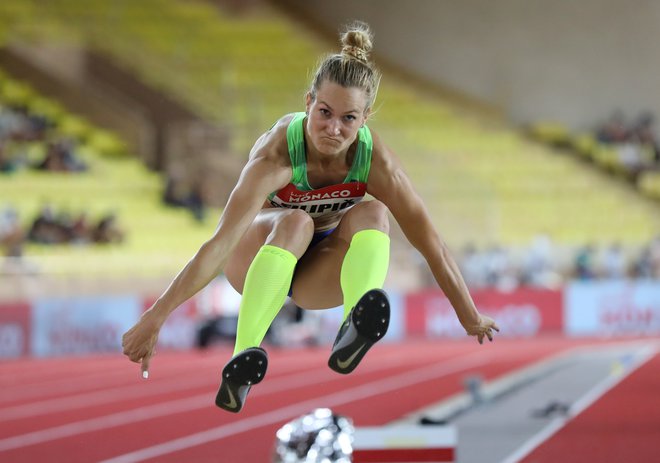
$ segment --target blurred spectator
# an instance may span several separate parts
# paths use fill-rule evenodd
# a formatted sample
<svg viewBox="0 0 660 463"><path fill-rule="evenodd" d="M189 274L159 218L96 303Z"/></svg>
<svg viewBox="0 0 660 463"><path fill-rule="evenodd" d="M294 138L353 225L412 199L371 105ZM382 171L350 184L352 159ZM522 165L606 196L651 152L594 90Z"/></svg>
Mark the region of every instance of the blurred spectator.
<svg viewBox="0 0 660 463"><path fill-rule="evenodd" d="M614 243L606 249L603 258L603 277L609 279L624 279L627 275L627 267L626 258L620 243Z"/></svg>
<svg viewBox="0 0 660 463"><path fill-rule="evenodd" d="M42 118L30 118L25 107L9 107L0 104L0 139L6 140L27 141L43 139L46 126Z"/></svg>
<svg viewBox="0 0 660 463"><path fill-rule="evenodd" d="M660 279L660 235L657 235L651 242L649 246L649 256L651 272L651 278Z"/></svg>
<svg viewBox="0 0 660 463"><path fill-rule="evenodd" d="M182 179L182 177L175 169L167 175L163 197L163 202L167 205L174 207L183 207L189 209L197 221L201 222L205 219L206 209L200 182L196 182L192 187L188 187Z"/></svg>
<svg viewBox="0 0 660 463"><path fill-rule="evenodd" d="M47 146L47 151L44 160L35 166L38 170L44 170L56 172L81 172L87 170L86 165L75 156L73 150L73 144L69 141L60 140L56 142L49 142Z"/></svg>
<svg viewBox="0 0 660 463"><path fill-rule="evenodd" d="M0 173L10 173L16 171L18 168L18 163L11 159L9 157L6 152L5 144L1 138L0 141Z"/></svg>
<svg viewBox="0 0 660 463"><path fill-rule="evenodd" d="M556 251L553 243L549 236L542 234L535 237L525 255L524 261L521 274L521 283L529 285L550 288L555 287L560 283L561 277L557 272L555 258Z"/></svg>
<svg viewBox="0 0 660 463"><path fill-rule="evenodd" d="M46 143L47 139L55 135L50 130L53 126L52 122L43 116L29 113L27 108L23 106L5 106L0 103L0 172L12 172L28 164L23 151L27 143L34 143L43 144L46 153L43 160L33 165L33 167L41 170L63 172L81 172L86 170L87 166L76 156L74 143L70 140L57 140ZM8 149L10 144L13 149Z"/></svg>
<svg viewBox="0 0 660 463"><path fill-rule="evenodd" d="M596 130L596 137L599 142L615 146L618 153L618 160L620 164L630 176L634 180L640 172L647 169L660 167L660 146L653 132L654 115L648 112L642 113L635 122L627 126L622 112L617 110L605 124Z"/></svg>
<svg viewBox="0 0 660 463"><path fill-rule="evenodd" d="M596 130L596 137L601 143L610 144L616 144L623 143L628 140L628 131L622 111L616 110L612 115L609 120L604 123L601 127Z"/></svg>
<svg viewBox="0 0 660 463"><path fill-rule="evenodd" d="M486 272L486 285L500 288L506 290L514 289L518 284L519 280L516 269L511 257L509 250L499 245L493 245L485 255L485 259L484 264Z"/></svg>
<svg viewBox="0 0 660 463"><path fill-rule="evenodd" d="M634 264L634 277L642 279L660 279L660 235L658 235L646 246L642 248Z"/></svg>
<svg viewBox="0 0 660 463"><path fill-rule="evenodd" d="M85 244L89 242L91 238L90 233L91 235L90 226L88 222L87 212L83 212L71 223L71 239L72 243L77 244Z"/></svg>
<svg viewBox="0 0 660 463"><path fill-rule="evenodd" d="M241 298L241 294L234 289L224 275L220 275L215 280L200 291L197 300L197 310L200 317L200 323L198 327L196 345L200 348L206 348L217 341L227 341L233 344L235 340L238 314Z"/></svg>
<svg viewBox="0 0 660 463"><path fill-rule="evenodd" d="M486 266L484 265L484 261L480 253L478 253L476 248L471 242L464 247L461 258L459 260L459 265L467 285L472 288L478 288L486 286ZM428 282L432 284L431 280Z"/></svg>
<svg viewBox="0 0 660 463"><path fill-rule="evenodd" d="M591 245L580 247L575 257L575 278L582 280L590 280L596 278L595 264L594 259L594 254L595 248Z"/></svg>
<svg viewBox="0 0 660 463"><path fill-rule="evenodd" d="M43 140L49 124L44 117L33 115L29 113L27 107L23 106L15 106L8 109L13 112L14 119L13 130L10 137L19 141L28 141Z"/></svg>
<svg viewBox="0 0 660 463"><path fill-rule="evenodd" d="M102 244L119 243L123 242L124 237L124 233L118 225L115 214L109 213L100 220L96 227L92 230L91 234L92 242Z"/></svg>
<svg viewBox="0 0 660 463"><path fill-rule="evenodd" d="M660 163L660 144L656 138L653 130L653 126L655 119L654 115L650 113L643 113L631 130L631 136L636 143L641 146L644 152L648 153L644 158L651 163Z"/></svg>
<svg viewBox="0 0 660 463"><path fill-rule="evenodd" d="M56 217L51 205L47 204L42 207L42 209L33 221L28 233L28 239L32 242L42 244L59 244L68 242L69 238L69 233L66 227L57 221Z"/></svg>
<svg viewBox="0 0 660 463"><path fill-rule="evenodd" d="M2 254L7 257L18 257L22 256L23 244L25 240L25 235L22 229L19 220L18 213L12 206L6 206L0 213L0 245L3 251Z"/></svg>
<svg viewBox="0 0 660 463"><path fill-rule="evenodd" d="M481 251L471 244L466 245L457 260L467 285L472 289L479 289L487 287L509 290L521 285L545 288L557 288L572 278L582 280L638 278L660 280L660 235L636 251L631 247L625 248L617 241L606 248L598 249L592 245L586 245L574 250L556 245L546 235L538 235L528 248L504 248L500 246L493 246Z"/></svg>
<svg viewBox="0 0 660 463"><path fill-rule="evenodd" d="M88 214L84 211L74 218L68 212L62 212L56 215L51 205L45 203L38 215L34 218L27 234L28 240L33 243L54 245L61 244L84 244L92 242L101 244L120 243L124 241L124 233L119 226L115 214L110 213L102 217L95 226L89 225Z"/></svg>
<svg viewBox="0 0 660 463"><path fill-rule="evenodd" d="M285 301L284 305L274 320L266 335L266 339L271 345L285 347L297 347L314 346L320 344L321 340L319 334L321 330L320 323L319 311L307 311L297 306L290 297Z"/></svg>
<svg viewBox="0 0 660 463"><path fill-rule="evenodd" d="M228 341L233 343L236 335L236 326L241 295L235 291L224 276L220 276L209 286L204 289L199 295L201 320L197 330L196 346L202 350L209 347L214 343ZM274 320L267 332L264 340L273 346L286 347L297 347L318 345L321 341L319 337L321 320L318 311L306 311L295 304L291 299L287 298L282 308Z"/></svg>
<svg viewBox="0 0 660 463"><path fill-rule="evenodd" d="M653 271L652 266L650 252L650 246L644 246L641 250L638 256L633 265L633 277L639 279L648 279L652 278Z"/></svg>
<svg viewBox="0 0 660 463"><path fill-rule="evenodd" d="M634 180L642 171L650 167L650 162L648 158L645 154L645 149L640 144L630 141L617 146L619 162L626 172L631 175Z"/></svg>

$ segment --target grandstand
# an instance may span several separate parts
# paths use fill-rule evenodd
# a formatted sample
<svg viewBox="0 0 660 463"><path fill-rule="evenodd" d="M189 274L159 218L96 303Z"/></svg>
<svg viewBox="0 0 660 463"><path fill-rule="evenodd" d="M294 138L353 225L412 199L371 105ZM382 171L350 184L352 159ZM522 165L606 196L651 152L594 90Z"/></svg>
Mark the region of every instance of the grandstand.
<svg viewBox="0 0 660 463"><path fill-rule="evenodd" d="M522 248L542 232L560 244L571 248L587 243L603 244L618 240L635 247L649 240L660 227L658 205L586 165L530 140L505 121L420 90L398 76L385 74L371 126L378 130L403 160L446 240L456 249L470 242L483 246L499 244ZM107 54L149 86L166 93L202 118L226 129L231 134L229 155L243 160L253 140L284 112L300 110L311 70L319 55L335 46L268 4L257 2L239 12L222 6L222 2L178 2L169 0L117 1L54 0L44 5L33 1L3 3L0 7L0 38L6 47L36 48L45 43L50 47L87 48ZM2 179L3 195L30 216L44 196L82 208L81 198L94 198L92 210L116 209L130 237L127 246L109 250L91 250L104 258L93 267L105 268L117 253L117 272L134 258L165 271L179 267L184 255L191 253L213 226L197 227L163 209L158 200L159 178L130 158L110 159L89 154L88 159L96 166L89 175L74 179L43 178L30 172ZM88 129L75 118L67 115L60 128L75 133ZM75 272L76 265L68 258L66 265L58 260L47 271ZM49 256L49 250L30 249L30 255ZM61 251L79 256L79 250Z"/></svg>
<svg viewBox="0 0 660 463"><path fill-rule="evenodd" d="M90 225L109 215L116 217L120 229L126 229L125 239L119 244L93 244L90 237L72 244L27 243L17 256L8 258L2 263L1 298L12 300L43 294L67 294L74 289L83 293L96 293L127 286L135 287L136 281L142 281L144 291L150 293L161 289L167 278L195 252L196 246L211 234L215 226L215 217L200 223L184 210L170 208L162 204L163 180L159 174L148 170L139 159L128 154L123 143L113 134L90 124L80 117L68 112L54 101L37 94L26 84L2 74L0 78L0 105L25 105L31 113L46 117L56 125L49 133L47 140L11 141L3 146L5 153L21 160L13 172L3 173L0 182L0 209L17 211L21 226L26 234L43 207L48 206L58 215L65 214L72 220L83 213ZM75 155L86 167L86 172L55 172L32 169L46 156L48 140L61 137L75 139ZM137 256L140 265L134 264Z"/></svg>

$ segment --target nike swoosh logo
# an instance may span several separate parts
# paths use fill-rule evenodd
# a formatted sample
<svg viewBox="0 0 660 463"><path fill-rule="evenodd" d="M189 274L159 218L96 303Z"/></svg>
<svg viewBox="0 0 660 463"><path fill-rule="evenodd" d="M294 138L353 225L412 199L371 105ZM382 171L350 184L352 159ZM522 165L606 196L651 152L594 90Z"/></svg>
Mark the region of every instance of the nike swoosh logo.
<svg viewBox="0 0 660 463"><path fill-rule="evenodd" d="M363 349L367 345L365 344L364 344L354 352L347 360L343 361L337 359L337 364L339 368L344 369L350 365L351 363Z"/></svg>
<svg viewBox="0 0 660 463"><path fill-rule="evenodd" d="M233 409L237 407L237 403L233 394L232 393L230 388L227 388L227 392L231 401L224 403L224 405L228 408Z"/></svg>

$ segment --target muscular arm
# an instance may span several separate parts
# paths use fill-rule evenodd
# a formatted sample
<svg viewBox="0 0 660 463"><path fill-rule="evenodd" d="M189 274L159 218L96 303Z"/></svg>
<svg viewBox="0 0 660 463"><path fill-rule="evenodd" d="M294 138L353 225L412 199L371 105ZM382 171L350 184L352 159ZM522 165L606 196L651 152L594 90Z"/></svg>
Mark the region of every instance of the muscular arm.
<svg viewBox="0 0 660 463"><path fill-rule="evenodd" d="M490 328L498 330L493 321L479 314L457 265L444 241L432 223L427 209L394 155L374 135L374 152L368 184L368 192L387 206L399 224L410 243L423 255L439 285L451 303L461 324L470 335L476 335L481 343L484 336L491 338Z"/></svg>
<svg viewBox="0 0 660 463"><path fill-rule="evenodd" d="M198 252L177 276L153 307L154 311L166 316L182 303L203 288L222 271L231 253L252 222L263 205L264 199L269 193L282 187L290 180L291 170L263 156L257 156L249 161L242 173L236 186L232 192L213 236L201 246Z"/></svg>
<svg viewBox="0 0 660 463"><path fill-rule="evenodd" d="M291 178L291 169L286 152L282 153L283 134L281 129L274 129L261 137L253 148L250 159L244 168L238 181L229 198L213 236L203 244L195 255L175 278L157 301L123 337L122 342L124 352L132 361L141 363L144 378L146 378L150 360L158 337L159 330L171 312L205 286L222 271L230 255L260 210L268 194L286 185Z"/></svg>

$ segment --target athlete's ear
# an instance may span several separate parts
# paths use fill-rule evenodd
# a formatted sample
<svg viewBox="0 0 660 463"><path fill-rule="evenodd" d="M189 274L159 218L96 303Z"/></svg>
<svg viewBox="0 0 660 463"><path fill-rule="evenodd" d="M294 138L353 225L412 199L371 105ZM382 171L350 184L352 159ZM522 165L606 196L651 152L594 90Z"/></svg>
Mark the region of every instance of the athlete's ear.
<svg viewBox="0 0 660 463"><path fill-rule="evenodd" d="M313 102L313 98L311 92L307 92L305 97L306 103L306 114L309 115L310 107Z"/></svg>
<svg viewBox="0 0 660 463"><path fill-rule="evenodd" d="M361 127L365 125L370 116L371 112L371 108L367 108L364 112L363 117L364 118L362 122Z"/></svg>

